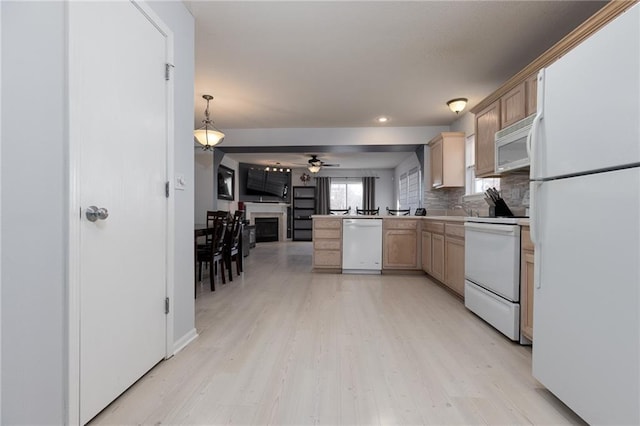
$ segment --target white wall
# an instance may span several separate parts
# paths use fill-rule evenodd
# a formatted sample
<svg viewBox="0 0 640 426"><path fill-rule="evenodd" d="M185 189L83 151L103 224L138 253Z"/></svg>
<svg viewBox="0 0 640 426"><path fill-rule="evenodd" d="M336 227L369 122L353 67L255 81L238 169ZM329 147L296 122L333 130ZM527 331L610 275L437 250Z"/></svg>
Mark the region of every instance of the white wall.
<svg viewBox="0 0 640 426"><path fill-rule="evenodd" d="M66 225L68 214L78 214L68 211L68 152L66 128L65 7L63 2L3 2L1 19L2 91L1 125L2 137L1 173L2 235L1 247L2 265L2 392L2 424L65 424L65 411L67 346L66 327L66 307L68 232ZM181 2L151 3L155 11L175 33L175 171L193 177L193 62L194 56L193 19ZM188 185L185 191L176 191L173 307L174 311L174 337L177 342L194 330L193 289L193 185ZM46 130L46 137L33 137L35 127Z"/></svg>
<svg viewBox="0 0 640 426"><path fill-rule="evenodd" d="M67 201L65 109L66 105L64 56L65 52L64 4L56 2L3 2L1 29L2 33L2 153L1 157L2 235L2 419L1 424L64 424L64 411L66 346L65 337L65 307L67 234L66 229ZM32 129L43 129L47 137L34 137Z"/></svg>
<svg viewBox="0 0 640 426"><path fill-rule="evenodd" d="M464 132L466 136L469 136L475 134L475 115L470 112L465 113L452 123L450 127L450 131L455 132Z"/></svg>
<svg viewBox="0 0 640 426"><path fill-rule="evenodd" d="M195 156L194 176L193 180L195 189L195 197L194 220L195 224L204 224L206 221L206 212L209 210L214 210L214 183L213 154L209 151L204 151L199 148L195 148L194 158Z"/></svg>

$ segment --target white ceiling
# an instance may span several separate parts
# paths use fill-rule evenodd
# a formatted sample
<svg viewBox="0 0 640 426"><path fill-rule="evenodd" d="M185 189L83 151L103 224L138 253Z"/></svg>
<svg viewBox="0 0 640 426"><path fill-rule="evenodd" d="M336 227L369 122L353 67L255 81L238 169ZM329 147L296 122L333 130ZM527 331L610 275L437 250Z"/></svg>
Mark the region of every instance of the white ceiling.
<svg viewBox="0 0 640 426"><path fill-rule="evenodd" d="M374 120L382 114L390 118L387 126L415 126L448 125L457 118L446 106L446 100L458 97L468 97L472 107L601 7L605 1L555 1L185 1L195 18L195 128L201 125L205 103L200 96L206 93L214 96L211 107L212 117L219 129L357 127L381 126Z"/></svg>
<svg viewBox="0 0 640 426"><path fill-rule="evenodd" d="M393 168L399 164L410 156L415 155L411 152L362 152L340 153L325 152L317 154L319 160L329 164L338 164L341 169L386 169ZM298 168L305 167L308 163L311 155L304 153L233 153L228 155L237 161L244 163L274 166L278 163L281 167L290 168Z"/></svg>

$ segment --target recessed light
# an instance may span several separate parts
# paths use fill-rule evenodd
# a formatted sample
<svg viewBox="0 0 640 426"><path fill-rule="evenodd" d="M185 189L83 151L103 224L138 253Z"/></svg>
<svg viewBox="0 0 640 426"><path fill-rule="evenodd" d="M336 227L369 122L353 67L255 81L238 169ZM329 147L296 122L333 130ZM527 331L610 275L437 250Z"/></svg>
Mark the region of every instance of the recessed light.
<svg viewBox="0 0 640 426"><path fill-rule="evenodd" d="M388 122L388 118L383 116L382 116L378 118L377 117L377 121L380 123L384 123Z"/></svg>

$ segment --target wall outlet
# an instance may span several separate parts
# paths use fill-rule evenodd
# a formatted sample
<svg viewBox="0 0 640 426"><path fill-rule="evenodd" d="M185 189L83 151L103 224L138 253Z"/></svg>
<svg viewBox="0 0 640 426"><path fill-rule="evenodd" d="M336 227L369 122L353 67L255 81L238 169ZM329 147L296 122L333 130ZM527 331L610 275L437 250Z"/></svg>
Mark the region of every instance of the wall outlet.
<svg viewBox="0 0 640 426"><path fill-rule="evenodd" d="M186 186L186 180L184 175L180 174L176 174L175 177L175 181L174 188L177 190L185 190Z"/></svg>

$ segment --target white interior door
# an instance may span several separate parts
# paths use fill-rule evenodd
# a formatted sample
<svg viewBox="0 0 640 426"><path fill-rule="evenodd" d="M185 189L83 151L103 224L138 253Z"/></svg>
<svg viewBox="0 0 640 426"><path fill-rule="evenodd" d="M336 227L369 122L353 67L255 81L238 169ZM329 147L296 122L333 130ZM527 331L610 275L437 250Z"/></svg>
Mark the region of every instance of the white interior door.
<svg viewBox="0 0 640 426"><path fill-rule="evenodd" d="M164 357L166 332L165 311L166 284L167 208L165 185L167 178L167 83L163 74L167 56L167 39L137 6L130 2L69 2L69 104L71 146L76 147L79 173L76 179L80 205L79 256L80 423L87 422ZM91 222L85 215L90 205L108 209L108 218Z"/></svg>

